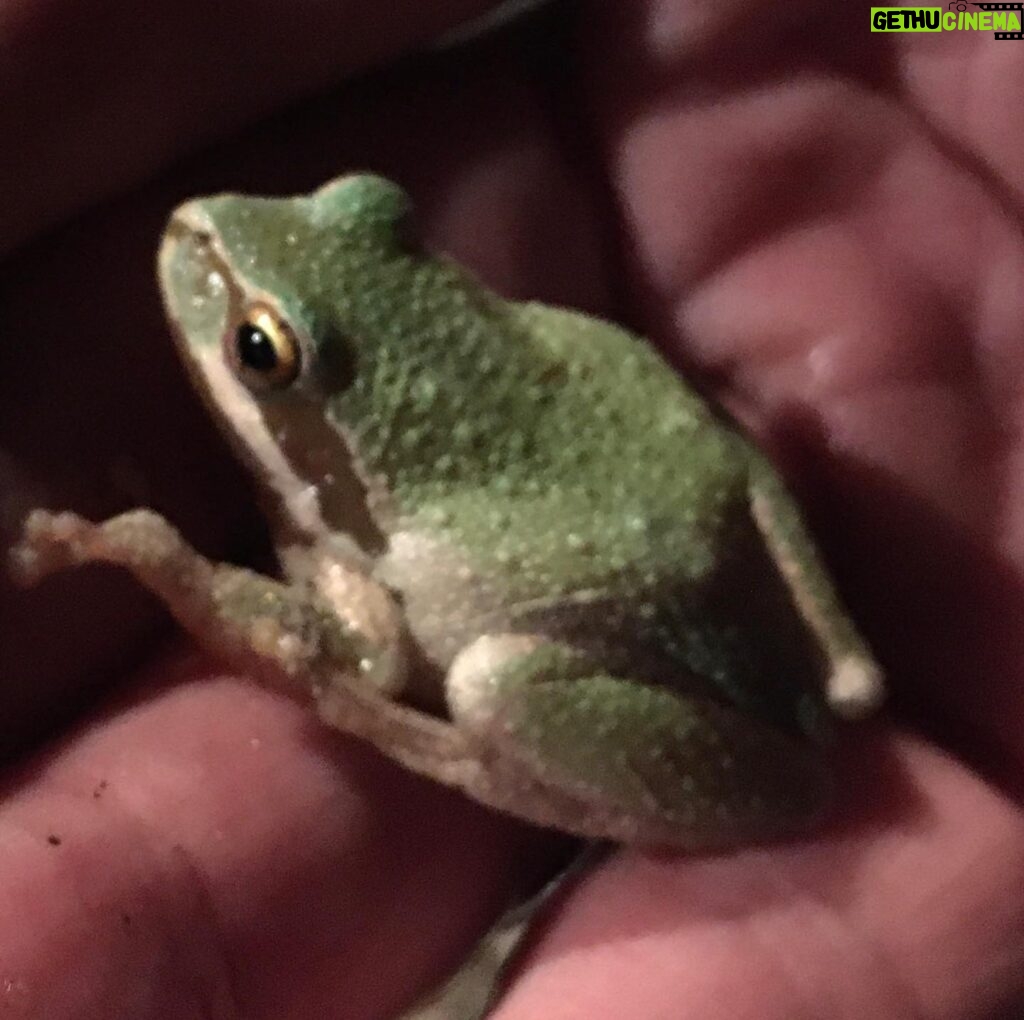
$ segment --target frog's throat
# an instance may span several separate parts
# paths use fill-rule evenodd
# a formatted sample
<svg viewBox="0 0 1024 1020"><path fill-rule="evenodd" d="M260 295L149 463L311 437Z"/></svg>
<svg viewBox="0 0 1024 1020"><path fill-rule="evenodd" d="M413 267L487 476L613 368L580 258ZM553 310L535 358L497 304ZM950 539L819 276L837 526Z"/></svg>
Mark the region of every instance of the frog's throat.
<svg viewBox="0 0 1024 1020"><path fill-rule="evenodd" d="M241 316L242 309L253 300L275 305L271 295L256 294L232 272L217 243L217 238L201 211L190 205L179 210L166 233L159 255L159 275L164 302L180 356L196 388L239 457L257 481L275 537L288 542L311 542L343 534L347 534L364 554L377 557L388 543L375 512L387 514L387 501L378 484L361 470L348 440L325 419L321 402L299 398L276 407L273 402L262 403L241 383L225 359L221 342L192 343L176 308L180 301L190 301L190 295L178 293L170 267L181 246L202 234L202 248L193 247L193 257L202 260L203 271L217 275L227 289L220 335Z"/></svg>

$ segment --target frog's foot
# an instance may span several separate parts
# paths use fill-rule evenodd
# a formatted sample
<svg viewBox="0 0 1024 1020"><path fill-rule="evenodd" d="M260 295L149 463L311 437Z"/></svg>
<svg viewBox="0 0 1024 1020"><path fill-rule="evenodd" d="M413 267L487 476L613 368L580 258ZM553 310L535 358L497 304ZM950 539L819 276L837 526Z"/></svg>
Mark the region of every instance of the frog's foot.
<svg viewBox="0 0 1024 1020"><path fill-rule="evenodd" d="M55 513L38 509L32 511L25 520L20 541L10 551L10 566L12 575L17 582L26 586L34 585L47 575L72 567L94 562L111 561L104 548L109 544L103 526L94 524L70 512ZM139 517L161 519L146 510L124 516L133 520Z"/></svg>
<svg viewBox="0 0 1024 1020"><path fill-rule="evenodd" d="M569 647L527 635L481 637L461 653L450 670L447 693L455 723L494 750L493 773L533 797L527 808L520 797L516 809L543 824L556 824L585 836L674 845L690 849L719 848L792 834L819 821L828 799L829 776L815 747L717 702L603 672L593 660Z"/></svg>

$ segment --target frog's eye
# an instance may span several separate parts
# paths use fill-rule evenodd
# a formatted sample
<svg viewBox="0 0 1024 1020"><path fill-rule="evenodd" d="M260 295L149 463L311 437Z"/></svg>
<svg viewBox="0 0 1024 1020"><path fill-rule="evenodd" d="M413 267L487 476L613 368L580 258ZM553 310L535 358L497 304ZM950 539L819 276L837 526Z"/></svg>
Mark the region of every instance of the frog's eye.
<svg viewBox="0 0 1024 1020"><path fill-rule="evenodd" d="M243 383L254 392L285 388L297 378L301 365L301 347L293 331L274 311L263 305L254 305L248 309L245 317L225 339L226 352L230 363Z"/></svg>

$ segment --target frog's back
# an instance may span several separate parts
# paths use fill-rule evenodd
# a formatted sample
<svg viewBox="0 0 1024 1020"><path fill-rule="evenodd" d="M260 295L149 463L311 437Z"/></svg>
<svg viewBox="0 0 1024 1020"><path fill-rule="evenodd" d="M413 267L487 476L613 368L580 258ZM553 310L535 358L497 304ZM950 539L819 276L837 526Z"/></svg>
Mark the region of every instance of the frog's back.
<svg viewBox="0 0 1024 1020"><path fill-rule="evenodd" d="M521 462L490 478L488 504L506 512L505 541L520 548L508 550L510 559L524 566L520 582L533 588L525 598L610 586L627 577L632 588L641 577L656 585L666 573L673 578L700 576L719 560L719 547L737 505L748 501L748 443L669 367L650 344L625 330L583 314L531 303L509 306L509 313L523 329L540 373L531 383L541 394L532 401L533 413L523 424ZM504 537L496 535L498 552Z"/></svg>
<svg viewBox="0 0 1024 1020"><path fill-rule="evenodd" d="M510 314L523 323L538 361L549 365L550 400L539 419L535 442L549 459L552 483L564 478L599 487L613 503L641 498L651 509L665 502L674 507L700 505L711 513L713 503L746 482L746 443L662 358L649 343L616 325L576 312L530 303L510 306Z"/></svg>
<svg viewBox="0 0 1024 1020"><path fill-rule="evenodd" d="M439 373L442 358L434 355L387 393L393 404L374 414L373 421L404 422L400 442L379 443L391 460L384 467L399 508L397 531L437 536L467 556L473 575L491 580L503 603L532 601L625 584L659 584L662 577L699 577L715 566L736 506L748 500L749 445L687 386L648 343L625 330L583 314L541 305L487 300L480 318L464 318L453 342L463 345ZM423 403L435 416L431 426L417 424L410 408L424 416Z"/></svg>
<svg viewBox="0 0 1024 1020"><path fill-rule="evenodd" d="M519 533L521 549L541 544L544 551L523 570L537 594L514 605L513 629L536 633L591 651L603 667L739 705L782 726L800 730L820 708L819 686L825 661L793 602L792 594L751 513L751 469L754 452L748 441L679 377L648 343L621 328L577 313L528 304L515 308L540 351L562 368L562 389L539 426L541 457L535 467L542 486L533 499L509 515L511 534Z"/></svg>

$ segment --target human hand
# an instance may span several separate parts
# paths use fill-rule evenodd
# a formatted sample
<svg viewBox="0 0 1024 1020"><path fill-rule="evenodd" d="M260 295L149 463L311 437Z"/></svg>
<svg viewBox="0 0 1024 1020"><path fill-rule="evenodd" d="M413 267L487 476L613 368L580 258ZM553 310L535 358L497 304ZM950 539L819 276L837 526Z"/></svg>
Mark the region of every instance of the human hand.
<svg viewBox="0 0 1024 1020"><path fill-rule="evenodd" d="M111 510L111 478L126 506L138 489L214 548L246 520L245 501L174 366L149 277L155 233L177 198L222 187L295 192L350 168L396 175L418 198L430 245L451 251L505 292L585 307L631 321L710 383L791 469L854 608L890 670L897 723L850 735L836 823L815 839L703 861L626 852L585 881L560 908L499 1013L502 1018L746 1016L967 1016L1010 1000L1020 970L1024 828L1009 780L1022 740L1017 676L1012 344L1020 329L1016 161L1004 127L958 120L950 96L925 86L939 41L945 60L976 69L1014 56L1013 43L928 37L904 49L867 31L867 12L831 4L809 42L801 9L667 3L583 8L572 58L503 42L382 72L259 128L14 255L4 275L0 327L10 365L4 452L52 506L68 492L97 517ZM0 1000L28 1016L382 1016L438 976L498 908L512 860L531 842L521 829L382 763L361 748L317 730L300 710L192 658L159 658L103 715L93 715L12 780L3 814L5 910L0 911ZM22 47L6 116L27 124L0 232L9 247L244 120L404 40L367 5L328 12L235 4L197 36L179 5L150 41L146 88L117 76L139 31L127 9L74 34L67 0L50 8L19 6ZM102 663L143 631L131 627L124 584L83 624L77 602L56 627L38 612L47 591L27 603L48 631L46 654ZM68 105L84 93L90 118L34 116L59 86L42 67L60 53ZM65 704L78 668L46 656L35 704ZM96 590L96 577L66 580L65 600ZM913 100L933 121L928 131L907 112ZM81 423L96 417L108 426L83 435ZM126 57L93 63L98 47Z"/></svg>

